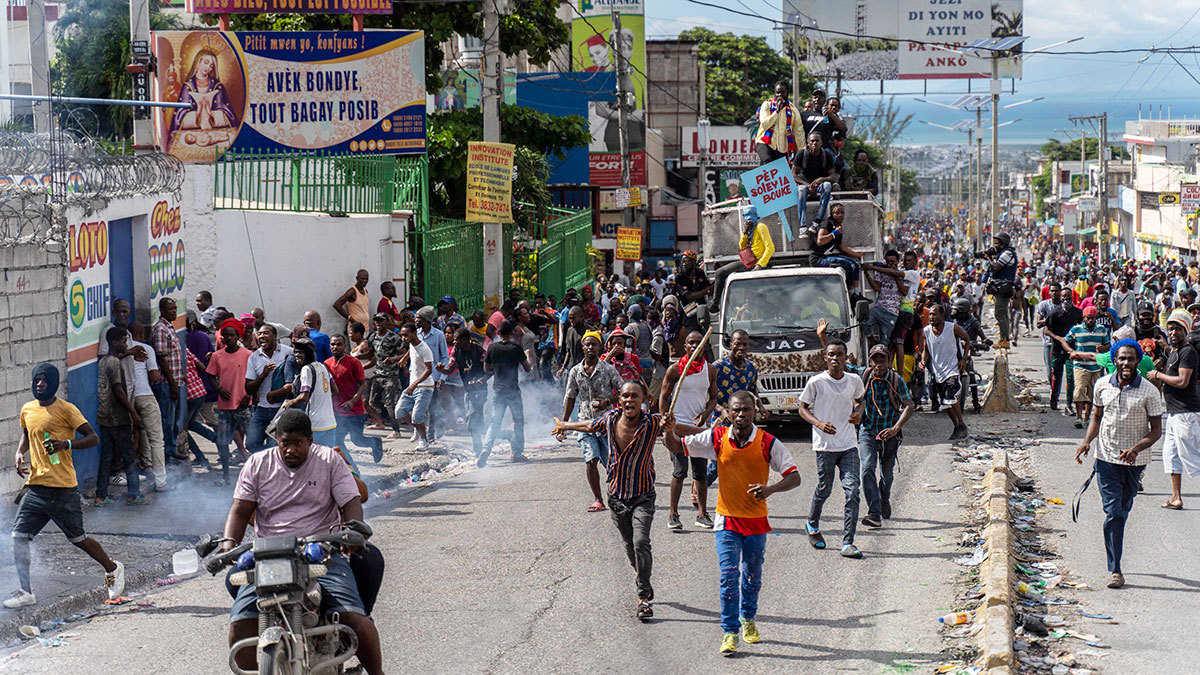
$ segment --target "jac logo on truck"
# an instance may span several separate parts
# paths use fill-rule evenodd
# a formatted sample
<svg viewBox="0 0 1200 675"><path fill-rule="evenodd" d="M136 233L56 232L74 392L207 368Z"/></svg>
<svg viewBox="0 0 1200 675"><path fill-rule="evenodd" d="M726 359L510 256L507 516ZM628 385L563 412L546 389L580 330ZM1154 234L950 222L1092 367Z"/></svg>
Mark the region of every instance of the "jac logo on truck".
<svg viewBox="0 0 1200 675"><path fill-rule="evenodd" d="M790 338L768 339L763 346L766 351L796 351L803 350L807 344L804 339L797 337L795 338Z"/></svg>

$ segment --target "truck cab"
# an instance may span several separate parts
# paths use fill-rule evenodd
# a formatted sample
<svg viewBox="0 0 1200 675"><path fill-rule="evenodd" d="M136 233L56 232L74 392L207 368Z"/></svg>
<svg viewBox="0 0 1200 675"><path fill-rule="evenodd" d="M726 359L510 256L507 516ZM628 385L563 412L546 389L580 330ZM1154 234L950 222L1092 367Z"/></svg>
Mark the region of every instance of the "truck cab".
<svg viewBox="0 0 1200 675"><path fill-rule="evenodd" d="M759 374L758 386L761 403L776 421L799 421L800 394L809 378L826 369L816 329L819 318L829 322L827 335L846 341L850 362L861 365L866 363L866 337L861 325L868 316L869 304L865 300L852 308L844 272L839 268L809 266L810 249L807 232L800 230L796 207L785 212L794 234L791 243L786 240L777 214L761 219L771 230L777 251L766 268L734 273L727 277L716 316L710 317L716 339L714 349L722 358L728 354L729 336L736 330L745 330L750 336L749 359L755 363ZM702 213L702 245L705 271L710 272L736 258L742 212L749 204L739 200L714 205ZM881 210L873 200L862 198L862 193L835 193L831 205L841 203L847 208L842 233L846 245L864 254L863 262L882 261ZM809 223L815 215L816 203L809 203ZM865 281L861 285L864 291L870 290Z"/></svg>

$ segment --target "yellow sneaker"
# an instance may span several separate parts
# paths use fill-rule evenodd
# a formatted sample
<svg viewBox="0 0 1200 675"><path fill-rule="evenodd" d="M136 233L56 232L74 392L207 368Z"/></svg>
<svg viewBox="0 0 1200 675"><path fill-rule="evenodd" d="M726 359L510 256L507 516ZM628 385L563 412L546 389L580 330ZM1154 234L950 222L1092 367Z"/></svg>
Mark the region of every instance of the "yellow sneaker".
<svg viewBox="0 0 1200 675"><path fill-rule="evenodd" d="M748 643L754 644L760 642L760 636L755 623L753 620L741 620L742 632L742 638Z"/></svg>
<svg viewBox="0 0 1200 675"><path fill-rule="evenodd" d="M722 655L727 656L732 656L737 652L738 637L738 633L725 633L719 650Z"/></svg>

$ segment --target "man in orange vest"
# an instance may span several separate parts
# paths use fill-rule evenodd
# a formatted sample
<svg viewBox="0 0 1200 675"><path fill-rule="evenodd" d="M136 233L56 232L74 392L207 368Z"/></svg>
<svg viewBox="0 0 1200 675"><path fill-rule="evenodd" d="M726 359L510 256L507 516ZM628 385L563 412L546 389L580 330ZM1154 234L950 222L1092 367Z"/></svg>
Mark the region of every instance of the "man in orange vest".
<svg viewBox="0 0 1200 675"><path fill-rule="evenodd" d="M756 411L756 396L741 389L730 396L728 410L732 426L716 426L704 430L675 421L673 413L666 413L664 420L664 443L672 453L685 453L691 457L716 460L720 478L714 528L720 567L721 626L724 633L719 652L731 657L737 650L739 624L746 643L758 643L760 639L755 623L767 534L770 530L766 500L770 495L799 487L801 479L789 452L782 442L753 423ZM783 477L774 484L767 483L772 468Z"/></svg>

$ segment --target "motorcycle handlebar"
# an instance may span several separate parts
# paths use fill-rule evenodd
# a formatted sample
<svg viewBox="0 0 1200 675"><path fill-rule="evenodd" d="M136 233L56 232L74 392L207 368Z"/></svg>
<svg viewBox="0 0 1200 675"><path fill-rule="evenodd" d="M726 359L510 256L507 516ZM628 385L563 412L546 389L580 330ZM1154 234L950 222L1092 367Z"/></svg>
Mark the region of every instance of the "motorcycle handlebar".
<svg viewBox="0 0 1200 675"><path fill-rule="evenodd" d="M247 542L236 547L226 552L213 557L205 561L205 568L212 575L214 575L224 568L235 563L242 553L252 548L254 542Z"/></svg>
<svg viewBox="0 0 1200 675"><path fill-rule="evenodd" d="M366 537L356 529L348 529L333 533L316 535L297 539L297 547L310 543L325 543L354 548L364 548L366 544ZM242 544L226 552L213 557L205 561L205 568L212 575L235 563L242 553L253 548L253 540ZM366 525L362 524L365 529L370 530Z"/></svg>

